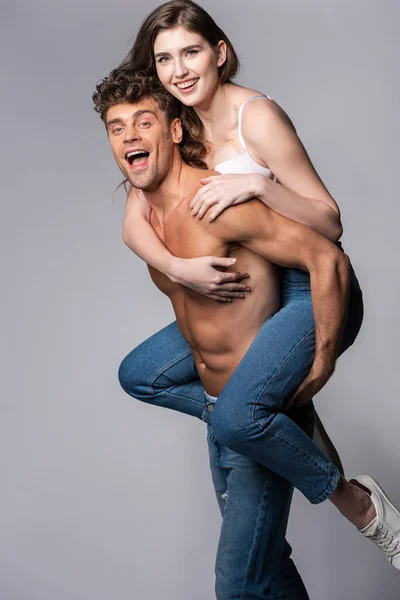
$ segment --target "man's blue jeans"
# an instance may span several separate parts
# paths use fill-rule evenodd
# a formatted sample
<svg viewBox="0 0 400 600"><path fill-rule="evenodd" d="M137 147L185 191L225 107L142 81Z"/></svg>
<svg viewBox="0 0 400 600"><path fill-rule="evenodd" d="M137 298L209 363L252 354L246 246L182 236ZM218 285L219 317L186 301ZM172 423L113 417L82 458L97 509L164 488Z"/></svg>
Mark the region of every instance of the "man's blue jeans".
<svg viewBox="0 0 400 600"><path fill-rule="evenodd" d="M122 362L119 371L120 382L125 391L137 399L202 418L207 423L218 444L266 468L265 475L269 482L269 490L267 529L271 530L271 545L264 551L260 546L255 565L247 575L248 581L242 581L241 593L237 593L237 586L233 588L233 580L226 586L221 579L218 600L262 598L266 595L252 595L246 588L260 576L265 586L274 575L272 563L270 568L260 566L263 553L267 552L271 562L279 561L281 549L288 550L284 540L287 519L281 516L282 508L276 513L278 505L284 504L284 516L288 513L293 486L298 488L312 503L319 503L326 499L336 487L340 476L338 469L320 450L292 417L299 413L294 410L284 413L285 402L304 379L314 361L315 335L308 273L295 269L282 269L282 299L280 311L265 322L245 355L220 394L212 413L204 407L204 389L199 379L191 351L174 322L139 345ZM361 326L363 315L362 294L353 270L347 318L340 353L344 352L354 341ZM242 501L240 518L248 518L250 511L244 510ZM306 595L295 594L286 598L306 599ZM235 572L243 566L238 557ZM285 598L274 593L271 598ZM250 472L257 473L257 468L253 466ZM254 511L252 501L248 495L248 501ZM228 516L225 511L223 527ZM282 490L287 488L286 499ZM219 585L217 564L217 590ZM254 488L258 485L255 477Z"/></svg>
<svg viewBox="0 0 400 600"><path fill-rule="evenodd" d="M291 557L291 547L285 538L290 506L294 488L289 481L249 458L239 454L219 443L211 426L207 425L207 436L210 467L215 491L222 517L222 522L215 567L216 578L215 583L216 596L218 600L250 599L255 600L310 600L305 587ZM314 423L314 414L313 403L297 411L296 422L308 435L312 436ZM205 396L205 406L210 412L216 405Z"/></svg>

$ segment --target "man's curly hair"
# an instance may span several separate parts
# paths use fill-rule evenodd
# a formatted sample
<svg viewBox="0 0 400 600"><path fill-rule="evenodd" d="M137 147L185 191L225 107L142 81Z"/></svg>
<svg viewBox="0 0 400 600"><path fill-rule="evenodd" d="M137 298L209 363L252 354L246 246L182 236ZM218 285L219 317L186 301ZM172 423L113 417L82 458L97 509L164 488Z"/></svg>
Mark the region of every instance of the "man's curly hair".
<svg viewBox="0 0 400 600"><path fill-rule="evenodd" d="M165 112L168 125L176 118L181 118L182 107L179 101L167 91L156 76L150 76L133 70L129 67L117 67L106 77L99 82L92 97L95 111L99 113L105 125L108 108L120 103L136 103L147 97L151 97L155 99L161 111ZM202 158L203 152L199 152L197 139L193 137L190 126L183 125L183 138L179 146L183 160L188 164L194 167L203 169L208 168Z"/></svg>
<svg viewBox="0 0 400 600"><path fill-rule="evenodd" d="M95 92L92 97L95 111L99 113L102 120L106 124L106 115L109 108L120 103L136 103L147 97L152 97L157 103L161 111L166 113L167 124L170 124L174 118L179 118L180 112L180 106L178 101L166 90L155 76L147 76L122 68L116 68L106 77L97 84Z"/></svg>

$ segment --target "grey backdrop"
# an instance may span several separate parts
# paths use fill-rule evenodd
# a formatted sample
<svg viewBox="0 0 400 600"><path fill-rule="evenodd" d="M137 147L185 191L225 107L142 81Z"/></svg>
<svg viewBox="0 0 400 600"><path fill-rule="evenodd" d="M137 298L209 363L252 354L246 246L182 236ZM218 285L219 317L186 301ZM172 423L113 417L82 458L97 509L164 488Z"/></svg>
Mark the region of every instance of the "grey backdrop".
<svg viewBox="0 0 400 600"><path fill-rule="evenodd" d="M145 265L124 246L120 235L125 202L122 191L112 204L112 193L121 176L113 163L102 124L90 106L94 84L122 59L143 16L158 3L133 0L26 0L14 3L3 1L1 7L2 89L2 239L3 292L1 425L0 596L6 600L118 600L137 598L148 600L203 600L213 598L213 568L220 521L208 470L204 425L197 419L144 405L124 394L116 379L119 361L133 347L174 319L168 300L150 282ZM365 292L366 320L358 341L337 366L337 373L317 399L319 411L338 447L349 475L367 471L378 477L394 501L400 504L399 461L400 454L398 361L399 299L398 99L400 91L395 60L400 53L398 31L400 12L397 0L267 0L202 2L231 37L244 64L240 81L274 97L293 119L319 173L341 206L345 231L343 242L354 263ZM400 575L388 565L383 555L338 514L329 502L313 507L296 491L289 527L294 556L314 600L398 598Z"/></svg>

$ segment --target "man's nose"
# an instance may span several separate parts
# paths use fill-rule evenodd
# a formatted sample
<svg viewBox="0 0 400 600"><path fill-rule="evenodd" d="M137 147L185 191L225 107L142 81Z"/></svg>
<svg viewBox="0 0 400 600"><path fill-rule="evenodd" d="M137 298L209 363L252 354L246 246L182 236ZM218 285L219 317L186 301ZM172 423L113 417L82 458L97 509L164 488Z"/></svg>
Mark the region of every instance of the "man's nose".
<svg viewBox="0 0 400 600"><path fill-rule="evenodd" d="M141 139L140 133L138 129L132 126L133 127L127 127L125 133L125 140L126 142L130 142L137 141Z"/></svg>

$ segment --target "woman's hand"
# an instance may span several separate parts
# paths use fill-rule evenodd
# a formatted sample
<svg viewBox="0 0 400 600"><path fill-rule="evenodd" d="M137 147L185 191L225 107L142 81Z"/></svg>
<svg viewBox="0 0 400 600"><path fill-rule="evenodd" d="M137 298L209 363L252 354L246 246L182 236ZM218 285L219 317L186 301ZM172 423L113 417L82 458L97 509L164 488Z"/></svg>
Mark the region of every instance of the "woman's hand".
<svg viewBox="0 0 400 600"><path fill-rule="evenodd" d="M232 298L245 298L244 291L251 291L251 288L245 284L240 282L244 279L249 277L249 273L237 272L222 272L214 267L228 267L233 265L236 261L236 259L220 257L205 256L188 259L176 258L170 272L169 277L173 282L181 284L213 300L221 302L232 302Z"/></svg>
<svg viewBox="0 0 400 600"><path fill-rule="evenodd" d="M190 204L192 210L191 215L201 218L212 205L214 208L209 216L210 223L217 218L227 207L239 204L249 200L257 196L260 185L260 179L264 175L254 174L227 174L207 177L199 180L203 185L196 194Z"/></svg>

